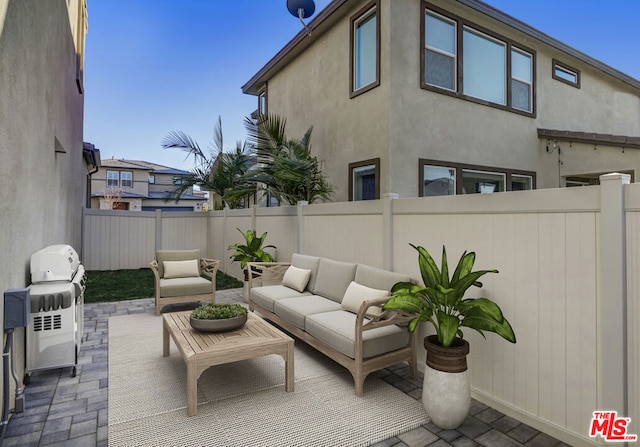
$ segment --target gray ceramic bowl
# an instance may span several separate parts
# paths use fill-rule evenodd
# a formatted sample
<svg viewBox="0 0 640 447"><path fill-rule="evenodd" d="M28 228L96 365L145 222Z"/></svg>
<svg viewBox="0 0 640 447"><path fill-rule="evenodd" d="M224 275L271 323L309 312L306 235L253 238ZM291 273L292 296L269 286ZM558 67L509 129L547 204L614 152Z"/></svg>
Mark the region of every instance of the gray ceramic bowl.
<svg viewBox="0 0 640 447"><path fill-rule="evenodd" d="M190 323L193 328L199 331L208 332L217 332L228 331L239 328L247 322L247 315L240 316L226 319L208 320L190 318Z"/></svg>

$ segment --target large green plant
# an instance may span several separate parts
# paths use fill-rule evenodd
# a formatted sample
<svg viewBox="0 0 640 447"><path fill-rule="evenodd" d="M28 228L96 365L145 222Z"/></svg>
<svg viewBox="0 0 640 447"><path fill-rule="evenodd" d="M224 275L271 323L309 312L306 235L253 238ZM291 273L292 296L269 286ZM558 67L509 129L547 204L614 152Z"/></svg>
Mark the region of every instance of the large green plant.
<svg viewBox="0 0 640 447"><path fill-rule="evenodd" d="M243 269L246 267L247 262L274 262L273 256L264 250L267 248L277 248L272 245L263 246L267 233L263 233L259 238L255 230L248 230L244 233L239 229L237 229L243 236L245 240L245 244L239 243L233 244L229 246L229 250L235 250L235 251L230 258L235 262L240 262Z"/></svg>
<svg viewBox="0 0 640 447"><path fill-rule="evenodd" d="M450 347L456 336L463 338L461 327L468 327L477 331L484 337L483 331L493 332L515 344L516 338L512 328L497 304L487 298L463 298L466 291L472 286L483 287L477 279L488 273L498 273L497 270L472 271L475 260L475 252L463 253L452 276L450 278L445 246L443 246L441 267L440 270L427 250L420 246L411 245L418 253L419 268L425 287L407 282L396 283L392 289L392 298L385 304L384 309L394 309L412 312L418 315L411 321L408 327L409 331L414 332L419 322L430 322L435 328L439 343L446 348Z"/></svg>

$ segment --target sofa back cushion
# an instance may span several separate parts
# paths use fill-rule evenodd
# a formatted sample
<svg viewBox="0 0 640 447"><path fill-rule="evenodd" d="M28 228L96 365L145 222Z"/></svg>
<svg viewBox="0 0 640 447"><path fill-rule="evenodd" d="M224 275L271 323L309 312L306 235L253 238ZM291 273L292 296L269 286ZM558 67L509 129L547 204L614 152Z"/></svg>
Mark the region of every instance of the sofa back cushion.
<svg viewBox="0 0 640 447"><path fill-rule="evenodd" d="M407 275L380 269L362 264L358 264L355 275L355 281L359 284L372 288L390 291L393 286L398 282L411 282L416 283L416 281Z"/></svg>
<svg viewBox="0 0 640 447"><path fill-rule="evenodd" d="M159 274L160 278L164 278L164 261L182 261L195 259L198 260L198 267L199 269L200 249L194 249L192 250L160 250L156 251L156 259L158 266Z"/></svg>
<svg viewBox="0 0 640 447"><path fill-rule="evenodd" d="M317 295L323 296L339 303L341 302L350 283L354 280L357 264L332 260L325 258L320 258L317 275L314 288L312 292Z"/></svg>
<svg viewBox="0 0 640 447"><path fill-rule="evenodd" d="M307 282L306 290L313 291L315 286L319 263L320 257L306 255L295 253L292 256L291 264L295 267L311 271L308 283Z"/></svg>

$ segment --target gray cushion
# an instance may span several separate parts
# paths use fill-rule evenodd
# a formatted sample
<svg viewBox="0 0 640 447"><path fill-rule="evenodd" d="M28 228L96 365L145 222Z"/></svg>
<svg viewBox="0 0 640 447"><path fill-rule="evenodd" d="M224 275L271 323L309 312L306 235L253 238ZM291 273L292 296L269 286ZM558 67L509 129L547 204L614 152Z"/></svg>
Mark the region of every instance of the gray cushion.
<svg viewBox="0 0 640 447"><path fill-rule="evenodd" d="M388 271L362 264L358 264L355 275L355 281L359 284L372 288L390 291L395 284L399 282L411 282L416 283L416 281L410 277L403 274Z"/></svg>
<svg viewBox="0 0 640 447"><path fill-rule="evenodd" d="M207 279L199 277L188 277L186 278L182 278L160 279L160 297L170 297L211 294L213 292L212 283Z"/></svg>
<svg viewBox="0 0 640 447"><path fill-rule="evenodd" d="M310 277L305 290L310 291L310 292L314 290L318 268L318 266L320 259L319 257L300 254L294 253L292 256L291 264L299 268L311 271Z"/></svg>
<svg viewBox="0 0 640 447"><path fill-rule="evenodd" d="M273 313L274 311L274 302L285 298L305 296L312 295L308 292L303 292L301 293L282 285L271 285L269 286L263 286L252 288L250 292L250 300Z"/></svg>
<svg viewBox="0 0 640 447"><path fill-rule="evenodd" d="M355 325L356 315L347 311L339 310L337 311L320 313L307 316L305 324L306 332L336 349L351 358L355 358ZM407 329L393 325L368 330L363 332L363 357L367 358L396 350L404 347L408 344L409 336Z"/></svg>
<svg viewBox="0 0 640 447"><path fill-rule="evenodd" d="M354 280L357 264L332 260L325 258L321 258L318 267L318 271L315 285L313 293L333 300L340 303L349 285Z"/></svg>
<svg viewBox="0 0 640 447"><path fill-rule="evenodd" d="M300 297L288 298L279 300L274 303L274 310L277 315L301 329L305 330L305 318L309 315L325 312L339 310L341 305L333 301L323 297L314 295Z"/></svg>
<svg viewBox="0 0 640 447"><path fill-rule="evenodd" d="M164 261L181 261L193 259L200 259L200 249L194 249L192 250L160 250L156 251L156 260L158 264L158 269L160 278L164 278L164 267L163 265ZM199 267L199 263L198 261L198 269Z"/></svg>

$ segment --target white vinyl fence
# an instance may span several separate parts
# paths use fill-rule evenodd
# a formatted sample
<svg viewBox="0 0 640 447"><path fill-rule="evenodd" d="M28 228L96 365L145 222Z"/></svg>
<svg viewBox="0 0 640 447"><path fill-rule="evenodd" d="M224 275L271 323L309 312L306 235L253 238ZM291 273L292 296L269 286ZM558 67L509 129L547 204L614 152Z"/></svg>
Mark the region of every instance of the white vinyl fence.
<svg viewBox="0 0 640 447"><path fill-rule="evenodd" d="M484 288L473 292L496 300L513 326L518 341L514 346L492 333L485 339L469 330L464 333L471 343L470 367L473 397L572 445L597 445L588 432L594 410L615 410L632 418L630 433L640 433L640 239L640 184L628 185L628 177L616 174L601 177L601 186L448 197L401 199L390 197L375 201L216 211L208 213L145 213L85 211L84 264L91 270L147 267L157 248L199 248L204 255L223 260L222 270L240 278L240 267L229 260L228 245L243 240L236 228L268 232L267 243L276 245L278 260L288 261L295 251L394 270L419 278L416 252L408 244L423 245L438 259L444 244L451 264L466 250L477 252L475 269L498 268L499 274L483 276ZM426 353L420 348L419 357L423 361Z"/></svg>

